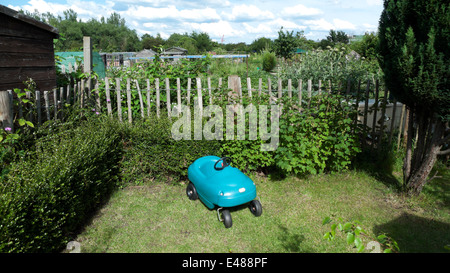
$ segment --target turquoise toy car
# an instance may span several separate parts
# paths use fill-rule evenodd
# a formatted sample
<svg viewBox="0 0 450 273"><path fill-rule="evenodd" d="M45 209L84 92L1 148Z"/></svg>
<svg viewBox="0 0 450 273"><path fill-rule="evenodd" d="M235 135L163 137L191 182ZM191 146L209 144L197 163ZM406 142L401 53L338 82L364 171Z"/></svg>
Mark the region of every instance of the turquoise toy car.
<svg viewBox="0 0 450 273"><path fill-rule="evenodd" d="M248 203L251 212L256 216L262 215L262 206L260 201L255 199L257 195L255 183L246 175L237 168L230 166L232 158L228 157L206 156L197 159L188 167L188 178L190 181L186 189L186 194L190 200L195 200L200 199L209 209L213 209L217 207L217 213L219 220L223 222L226 228L232 227L232 220L229 208L239 206Z"/></svg>

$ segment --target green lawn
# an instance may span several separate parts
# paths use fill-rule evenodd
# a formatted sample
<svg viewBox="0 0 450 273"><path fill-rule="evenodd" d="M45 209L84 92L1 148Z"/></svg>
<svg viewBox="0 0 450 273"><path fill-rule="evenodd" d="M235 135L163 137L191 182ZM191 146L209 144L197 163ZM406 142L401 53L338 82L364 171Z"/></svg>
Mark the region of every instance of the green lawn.
<svg viewBox="0 0 450 273"><path fill-rule="evenodd" d="M354 248L347 245L343 236L339 234L335 241L329 242L323 239L323 234L329 230L329 225L322 226L322 219L333 214L346 220L358 220L368 232L377 234L386 233L391 236L398 242L401 252L446 252L444 246L450 244L450 221L448 201L448 172L443 178L433 180L420 197L412 198L406 197L362 171L350 171L340 174L310 176L306 180L292 177L281 179L270 179L266 177L253 177L263 206L263 214L259 217L254 217L246 206L232 211L233 226L227 230L218 220L216 210L210 210L199 201L192 201L187 198L184 184L175 185L159 182L141 186L132 186L119 190L112 195L108 203L99 211L76 239L81 245L81 252L161 253L172 252L232 252L237 253L260 252L297 252L301 253L356 252Z"/></svg>

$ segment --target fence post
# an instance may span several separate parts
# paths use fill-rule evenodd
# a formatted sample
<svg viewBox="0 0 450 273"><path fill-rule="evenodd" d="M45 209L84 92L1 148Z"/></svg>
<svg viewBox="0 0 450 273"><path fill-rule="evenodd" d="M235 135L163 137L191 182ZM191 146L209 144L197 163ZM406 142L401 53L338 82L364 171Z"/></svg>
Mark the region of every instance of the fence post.
<svg viewBox="0 0 450 273"><path fill-rule="evenodd" d="M83 53L84 57L83 72L86 73L90 73L92 69L92 50L91 37L85 36L83 38Z"/></svg>
<svg viewBox="0 0 450 273"><path fill-rule="evenodd" d="M12 93L9 91L0 91L0 121L2 121L3 129L7 127L11 128L13 131L13 108Z"/></svg>
<svg viewBox="0 0 450 273"><path fill-rule="evenodd" d="M288 79L288 97L291 98L292 98L292 80L290 79Z"/></svg>
<svg viewBox="0 0 450 273"><path fill-rule="evenodd" d="M258 95L260 98L262 91L262 78L259 78L259 82L258 85L259 83L258 90Z"/></svg>
<svg viewBox="0 0 450 273"><path fill-rule="evenodd" d="M319 82L318 90L318 94L321 95L322 89L321 91L322 85L322 80L319 79L318 84Z"/></svg>
<svg viewBox="0 0 450 273"><path fill-rule="evenodd" d="M96 99L97 104L96 108L97 106L97 111L100 112L101 112L101 107L102 109L101 103L99 89L99 82L97 78L96 79L95 88L94 90L96 91L94 91Z"/></svg>
<svg viewBox="0 0 450 273"><path fill-rule="evenodd" d="M70 95L71 97L70 88L70 84L67 85L66 97L66 101L70 104L73 102L71 102L71 98Z"/></svg>
<svg viewBox="0 0 450 273"><path fill-rule="evenodd" d="M201 80L200 78L196 78L197 88L198 100L199 112L201 118L203 115L203 104L202 95Z"/></svg>
<svg viewBox="0 0 450 273"><path fill-rule="evenodd" d="M179 118L181 111L181 87L180 78L177 78L177 102L178 106L177 115Z"/></svg>
<svg viewBox="0 0 450 273"><path fill-rule="evenodd" d="M209 76L207 79L208 90L209 98L209 104L212 105L212 92L211 79Z"/></svg>
<svg viewBox="0 0 450 273"><path fill-rule="evenodd" d="M159 119L160 115L160 97L159 82L159 78L156 78L155 81L156 97L156 110L157 116Z"/></svg>
<svg viewBox="0 0 450 273"><path fill-rule="evenodd" d="M247 80L247 86L249 98L252 98L252 91L251 78L248 77Z"/></svg>
<svg viewBox="0 0 450 273"><path fill-rule="evenodd" d="M120 78L116 78L116 87L117 105L118 117L120 122L122 122L122 115L121 98L121 80Z"/></svg>
<svg viewBox="0 0 450 273"><path fill-rule="evenodd" d="M57 89L55 89L57 88L53 89L53 93L54 107L54 118L56 121L57 117L57 113L58 109L57 104Z"/></svg>
<svg viewBox="0 0 450 273"><path fill-rule="evenodd" d="M308 79L308 89L307 87L308 93L308 109L310 106L312 95L312 80L310 79Z"/></svg>
<svg viewBox="0 0 450 273"><path fill-rule="evenodd" d="M388 91L387 91L385 87L385 90L382 105L381 121L380 126L380 135L378 143L378 147L380 147L384 132L384 127L385 117L387 102ZM377 79L376 83L377 87L379 86L379 82Z"/></svg>
<svg viewBox="0 0 450 273"><path fill-rule="evenodd" d="M188 78L187 94L187 98L186 96L187 102L187 106L190 106L190 100L191 84L191 80L192 82L191 78Z"/></svg>
<svg viewBox="0 0 450 273"><path fill-rule="evenodd" d="M169 118L171 115L171 106L170 89L170 79L168 78L165 79L166 89L166 103L168 115Z"/></svg>
<svg viewBox="0 0 450 273"><path fill-rule="evenodd" d="M85 81L83 78L81 81L81 86L80 84L81 88L80 94L81 98L80 97L81 104L81 108L84 108L84 101L85 85Z"/></svg>
<svg viewBox="0 0 450 273"><path fill-rule="evenodd" d="M47 119L48 120L52 119L51 118L50 116L49 97L49 91L44 91L44 98L45 108Z"/></svg>
<svg viewBox="0 0 450 273"><path fill-rule="evenodd" d="M140 107L141 117L144 118L144 109L143 100L139 84L137 79L135 79L135 82L138 92L139 99L140 103Z"/></svg>
<svg viewBox="0 0 450 273"><path fill-rule="evenodd" d="M367 81L365 96L365 100L364 115L364 123L363 121L364 129L364 134L366 134L366 130L365 127L367 126L368 116L368 106L369 96L370 80Z"/></svg>
<svg viewBox="0 0 450 273"><path fill-rule="evenodd" d="M396 114L397 102L395 98L394 100L392 114L390 130L389 141L389 148L392 142L393 132L395 124L395 116Z"/></svg>
<svg viewBox="0 0 450 273"><path fill-rule="evenodd" d="M110 91L109 78L107 77L105 77L105 90L106 94L107 110L109 116L112 116L112 112L111 101Z"/></svg>
<svg viewBox="0 0 450 273"><path fill-rule="evenodd" d="M60 110L60 118L62 119L64 118L63 114L64 104L64 87L60 87L60 99L59 103L60 107L59 106Z"/></svg>
<svg viewBox="0 0 450 273"><path fill-rule="evenodd" d="M151 92L150 87L150 80L148 79L146 80L147 86L147 107L148 105L147 112L147 116L150 117L151 109L151 101L150 96Z"/></svg>
<svg viewBox="0 0 450 273"><path fill-rule="evenodd" d="M127 78L127 88L126 93L127 91L127 97L128 119L129 123L132 123L132 115L131 98L131 79L129 78Z"/></svg>
<svg viewBox="0 0 450 273"><path fill-rule="evenodd" d="M298 96L299 102L299 110L301 113L302 107L301 109L302 105L302 79L300 79L299 82L298 92L299 92Z"/></svg>
<svg viewBox="0 0 450 273"><path fill-rule="evenodd" d="M282 97L282 80L280 79L278 79L278 99L281 99Z"/></svg>
<svg viewBox="0 0 450 273"><path fill-rule="evenodd" d="M36 99L36 106L38 118L38 123L39 125L42 124L41 109L40 93L41 92L37 90L35 91Z"/></svg>

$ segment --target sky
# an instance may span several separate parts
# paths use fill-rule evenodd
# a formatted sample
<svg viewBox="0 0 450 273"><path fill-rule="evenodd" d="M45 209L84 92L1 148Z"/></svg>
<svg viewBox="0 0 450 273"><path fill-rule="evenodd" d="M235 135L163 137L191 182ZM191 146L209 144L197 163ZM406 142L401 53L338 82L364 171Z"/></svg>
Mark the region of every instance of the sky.
<svg viewBox="0 0 450 273"><path fill-rule="evenodd" d="M40 13L50 12L55 15L60 15L64 18L63 11L70 9L74 10L82 21L86 21L92 18L99 20L102 16L106 18L113 12L120 14L126 21L129 28L134 29L140 37L145 33L155 36L159 33L166 40L171 34L176 33L207 32L212 40L225 43L235 43L244 42L248 44L261 37L276 39L281 26L285 30L297 32L302 30L307 38L315 41L325 39L331 29L343 31L351 35L357 35L377 31L379 18L383 9L383 0L279 0L193 0L189 1L175 0L29 0L0 0L0 4L16 10L22 9L32 12L36 10Z"/></svg>

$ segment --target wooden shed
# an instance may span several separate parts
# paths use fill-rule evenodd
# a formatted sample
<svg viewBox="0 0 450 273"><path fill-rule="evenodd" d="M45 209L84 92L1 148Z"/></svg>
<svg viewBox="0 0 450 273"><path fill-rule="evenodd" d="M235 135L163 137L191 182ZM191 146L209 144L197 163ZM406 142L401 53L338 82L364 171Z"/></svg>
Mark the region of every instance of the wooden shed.
<svg viewBox="0 0 450 273"><path fill-rule="evenodd" d="M53 40L59 37L58 30L52 26L49 25L4 6L0 4L0 90L7 90L17 88L23 89L26 86L22 83L31 77L36 83L37 90L50 90L56 87L56 77L54 53Z"/></svg>

